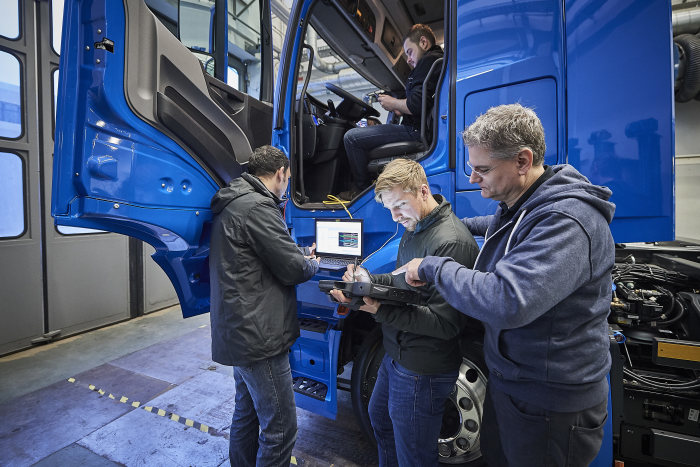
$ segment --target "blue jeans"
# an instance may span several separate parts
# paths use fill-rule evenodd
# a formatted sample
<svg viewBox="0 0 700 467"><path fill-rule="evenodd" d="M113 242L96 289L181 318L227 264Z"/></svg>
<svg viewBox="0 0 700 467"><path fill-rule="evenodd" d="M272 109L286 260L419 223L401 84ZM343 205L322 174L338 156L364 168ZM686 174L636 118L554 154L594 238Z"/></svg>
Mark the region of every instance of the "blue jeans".
<svg viewBox="0 0 700 467"><path fill-rule="evenodd" d="M233 369L236 388L235 405L230 432L230 444L229 448L230 462L232 466L289 466L293 447L296 440L297 428L296 409L288 354L285 352L280 355L256 362L248 366L238 366Z"/></svg>
<svg viewBox="0 0 700 467"><path fill-rule="evenodd" d="M603 437L603 426L607 418L607 400L596 406L577 412L555 412L541 408L520 400L501 391L489 384L487 388L480 438L482 454L489 467L538 466L553 466L581 467L588 466L594 460L600 449Z"/></svg>
<svg viewBox="0 0 700 467"><path fill-rule="evenodd" d="M378 447L379 466L434 466L438 464L438 441L446 399L452 391L458 376L458 371L442 374L420 375L405 368L386 355L381 364L369 405L369 414Z"/></svg>
<svg viewBox="0 0 700 467"><path fill-rule="evenodd" d="M353 178L353 182L358 189L363 189L370 185L369 174L367 168L369 161L367 156L367 152L381 145L391 143L403 141L420 141L420 132L411 126L394 124L383 124L359 128L353 128L346 132L344 136L344 144L348 160Z"/></svg>

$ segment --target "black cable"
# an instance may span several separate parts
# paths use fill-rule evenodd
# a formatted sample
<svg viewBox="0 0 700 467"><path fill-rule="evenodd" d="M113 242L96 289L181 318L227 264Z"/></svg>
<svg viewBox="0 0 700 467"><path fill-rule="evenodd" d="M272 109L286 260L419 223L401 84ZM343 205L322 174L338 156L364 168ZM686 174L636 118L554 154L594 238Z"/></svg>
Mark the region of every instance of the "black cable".
<svg viewBox="0 0 700 467"><path fill-rule="evenodd" d="M674 304L675 308L677 308L677 314L673 317L669 319L664 320L660 320L657 324L660 326L668 326L677 322L681 320L685 316L686 308L682 301L682 298L679 296L675 299Z"/></svg>
<svg viewBox="0 0 700 467"><path fill-rule="evenodd" d="M612 273L614 283L628 281L652 283L659 283L670 286L681 287L691 285L691 279L686 275L675 271L671 271L652 264L615 264Z"/></svg>

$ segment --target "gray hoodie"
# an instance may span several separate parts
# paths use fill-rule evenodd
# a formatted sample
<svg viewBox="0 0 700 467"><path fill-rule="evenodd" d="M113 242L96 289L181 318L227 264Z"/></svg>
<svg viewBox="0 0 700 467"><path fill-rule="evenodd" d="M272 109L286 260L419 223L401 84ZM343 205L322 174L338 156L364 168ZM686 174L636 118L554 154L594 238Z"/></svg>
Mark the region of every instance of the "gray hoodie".
<svg viewBox="0 0 700 467"><path fill-rule="evenodd" d="M490 384L519 399L555 411L566 412L582 410L603 402L607 397L607 375L610 365L607 319L611 298L611 272L614 262L614 243L609 227L616 206L608 201L611 193L608 188L593 185L570 165L553 166L554 175L537 188L509 221L496 230L502 211L500 207L494 215L462 219L473 235L485 236L485 241L473 269L469 269L447 258L426 257L419 269L420 277L434 284L450 304L467 315L482 321L485 326L485 358L490 371Z"/></svg>

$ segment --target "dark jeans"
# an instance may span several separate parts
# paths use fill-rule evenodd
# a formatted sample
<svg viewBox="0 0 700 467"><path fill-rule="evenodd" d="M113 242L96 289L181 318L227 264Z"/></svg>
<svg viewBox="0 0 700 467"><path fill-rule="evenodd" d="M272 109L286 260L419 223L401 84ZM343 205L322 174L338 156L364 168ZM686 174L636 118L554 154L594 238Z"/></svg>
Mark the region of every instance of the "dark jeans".
<svg viewBox="0 0 700 467"><path fill-rule="evenodd" d="M454 387L459 371L444 374L428 375L419 375L401 366L386 355L381 364L369 405L369 414L378 447L379 466L434 466L438 464L438 442L445 402Z"/></svg>
<svg viewBox="0 0 700 467"><path fill-rule="evenodd" d="M566 413L550 411L519 400L494 388L489 384L484 405L484 411L480 436L482 453L489 467L506 466L588 466L596 457L601 446L603 435L603 426L607 417L607 400L596 406L582 411Z"/></svg>
<svg viewBox="0 0 700 467"><path fill-rule="evenodd" d="M367 152L381 145L391 143L403 141L420 141L420 131L416 130L412 127L406 125L390 124L383 124L359 128L353 128L346 132L344 136L344 144L348 160L353 178L353 182L358 189L363 189L370 185L369 174L367 168L369 161L367 156Z"/></svg>
<svg viewBox="0 0 700 467"><path fill-rule="evenodd" d="M249 366L234 367L234 377L236 386L235 405L230 432L230 442L229 453L231 466L289 466L293 447L295 443L297 431L296 409L288 354L285 352L280 355L256 362Z"/></svg>

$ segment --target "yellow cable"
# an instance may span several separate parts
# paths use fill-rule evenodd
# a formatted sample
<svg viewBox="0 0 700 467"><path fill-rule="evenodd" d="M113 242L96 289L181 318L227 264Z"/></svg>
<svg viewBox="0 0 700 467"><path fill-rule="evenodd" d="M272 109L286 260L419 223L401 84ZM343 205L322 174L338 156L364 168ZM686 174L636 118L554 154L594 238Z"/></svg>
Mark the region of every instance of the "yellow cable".
<svg viewBox="0 0 700 467"><path fill-rule="evenodd" d="M323 204L328 205L335 205L340 204L343 208L348 214L350 219L353 219L352 215L346 206L347 201L344 201L333 195L329 194L328 193L327 197L330 200L325 200L324 199Z"/></svg>

